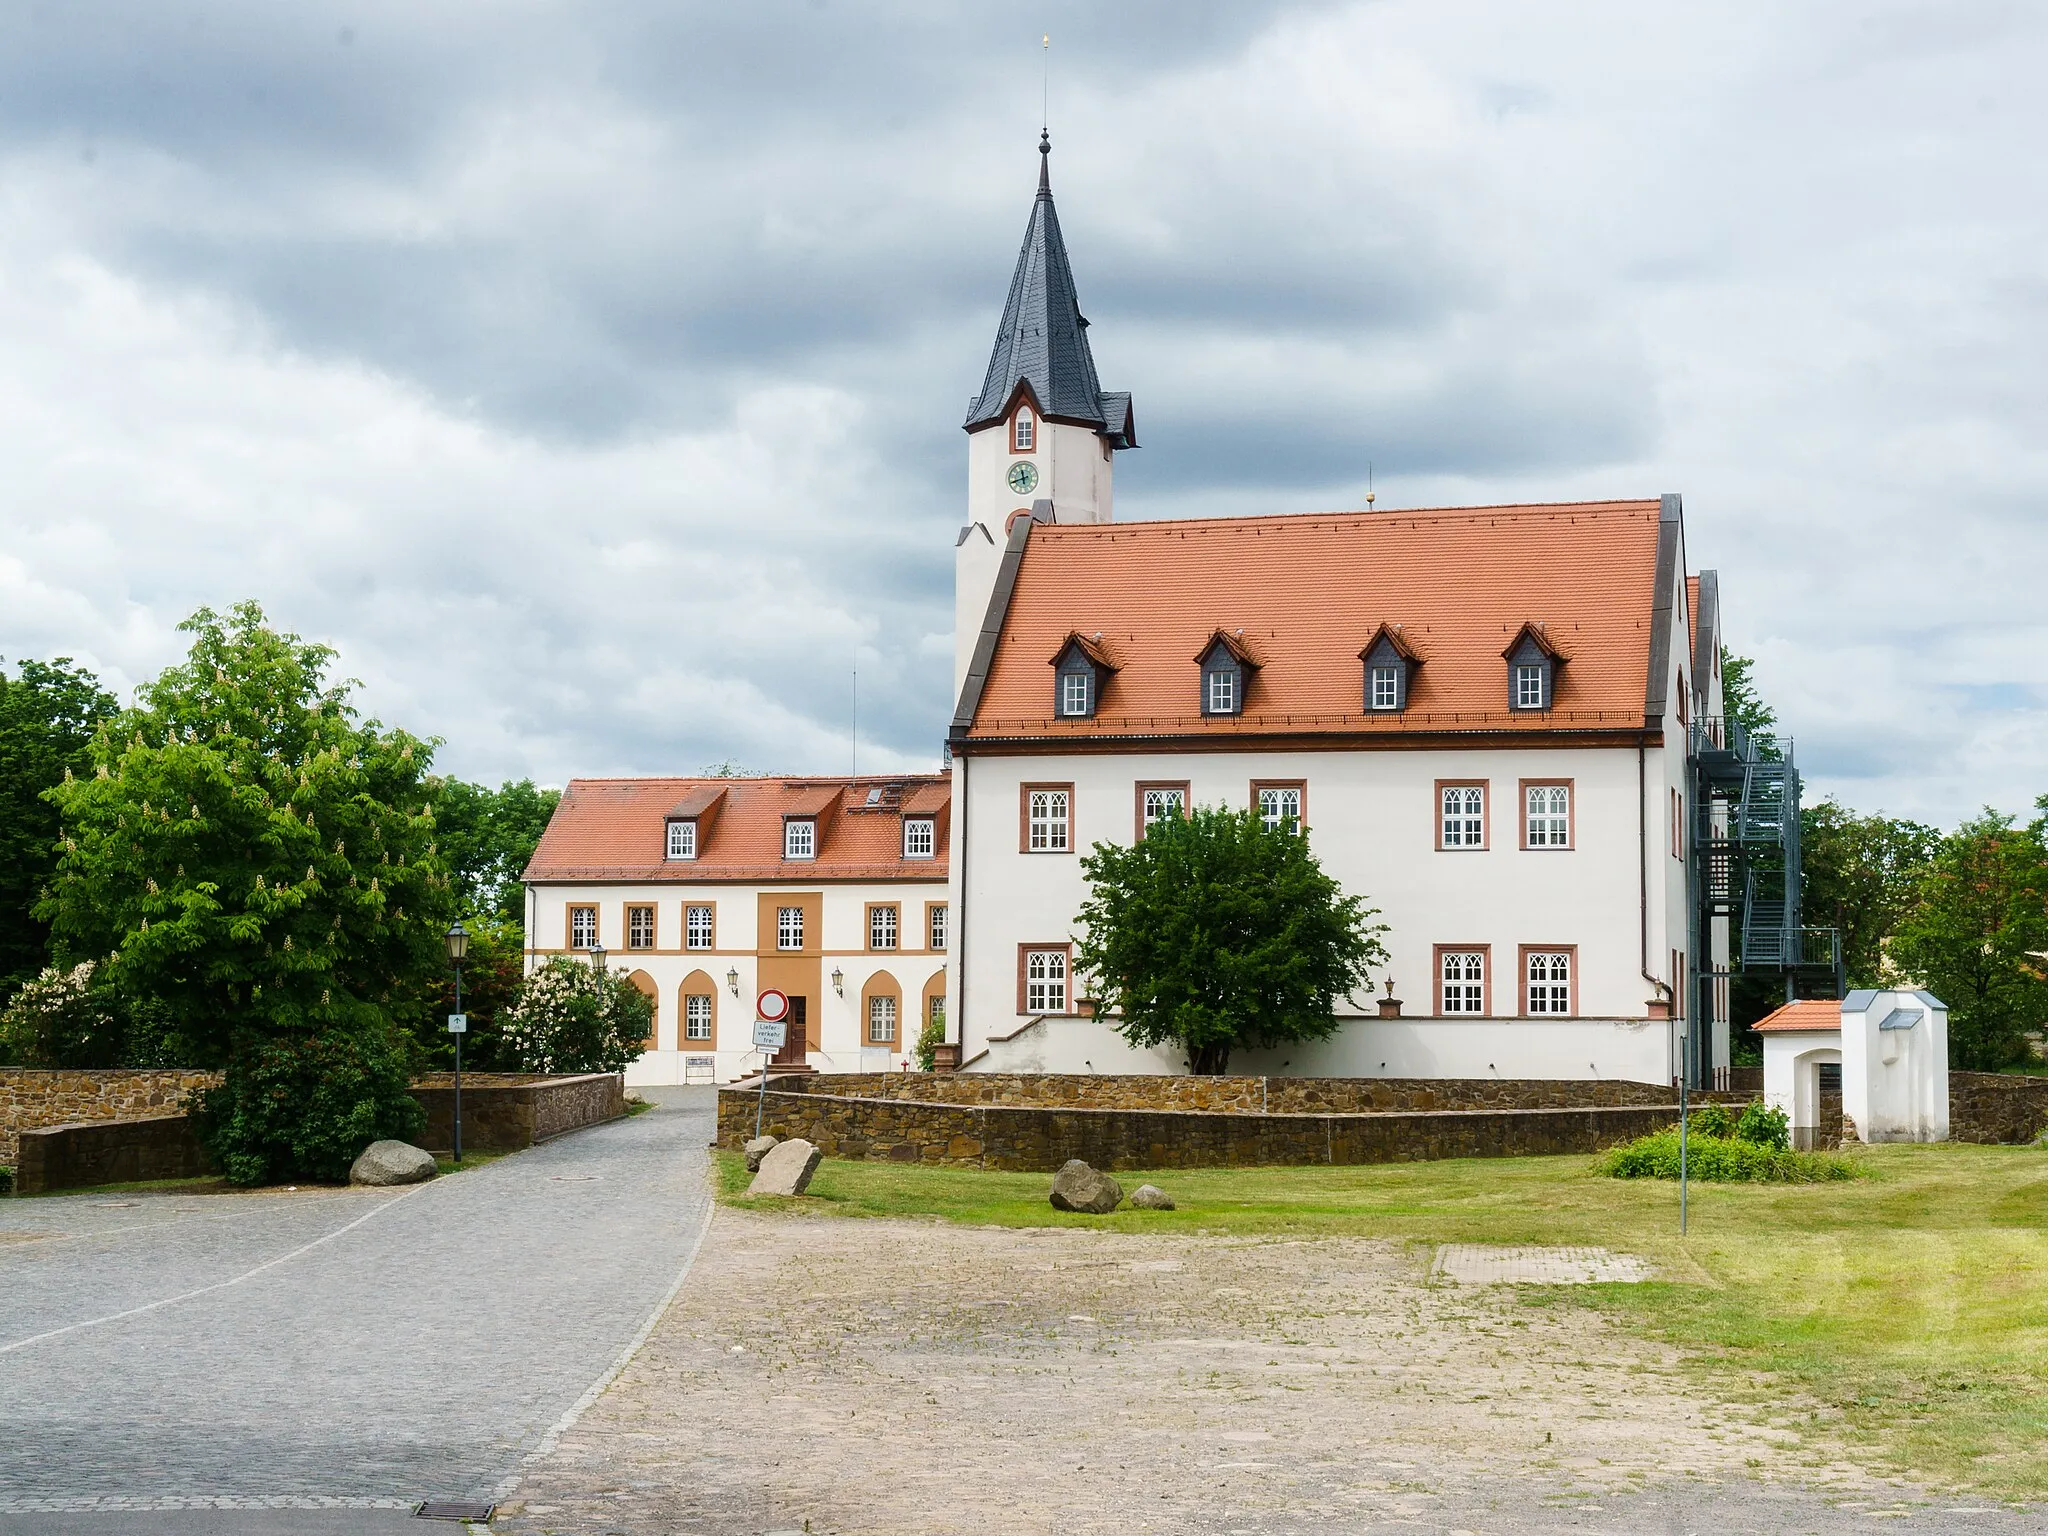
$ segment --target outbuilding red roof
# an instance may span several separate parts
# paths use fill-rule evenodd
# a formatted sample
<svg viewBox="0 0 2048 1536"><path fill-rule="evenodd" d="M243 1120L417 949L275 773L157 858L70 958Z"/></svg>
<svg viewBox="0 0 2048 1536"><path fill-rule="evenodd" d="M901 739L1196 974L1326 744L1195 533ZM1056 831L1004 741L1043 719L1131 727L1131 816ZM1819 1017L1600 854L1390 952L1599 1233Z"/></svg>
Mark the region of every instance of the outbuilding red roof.
<svg viewBox="0 0 2048 1536"><path fill-rule="evenodd" d="M1474 731L1640 730L1644 726L1661 504L1653 500L1031 527L999 640L964 743L1016 738ZM1394 626L1417 657L1406 710L1382 715L1365 710L1360 651L1384 626ZM1258 658L1240 716L1203 716L1196 656L1221 632ZM1529 626L1560 657L1551 710L1510 711L1503 652ZM1052 661L1076 635L1109 663L1093 718L1056 718Z"/></svg>
<svg viewBox="0 0 2048 1536"><path fill-rule="evenodd" d="M1764 1033L1839 1030L1841 1023L1841 1003L1837 1000L1801 1000L1785 1004L1756 1023L1753 1028Z"/></svg>
<svg viewBox="0 0 2048 1536"><path fill-rule="evenodd" d="M531 882L668 882L893 879L944 880L948 868L950 779L941 775L839 779L648 778L571 780L523 876ZM783 860L785 818L806 815L817 818L817 857L805 860ZM930 816L934 821L934 858L902 857L902 822L905 816ZM682 816L698 821L697 857L686 860L666 859L667 821Z"/></svg>

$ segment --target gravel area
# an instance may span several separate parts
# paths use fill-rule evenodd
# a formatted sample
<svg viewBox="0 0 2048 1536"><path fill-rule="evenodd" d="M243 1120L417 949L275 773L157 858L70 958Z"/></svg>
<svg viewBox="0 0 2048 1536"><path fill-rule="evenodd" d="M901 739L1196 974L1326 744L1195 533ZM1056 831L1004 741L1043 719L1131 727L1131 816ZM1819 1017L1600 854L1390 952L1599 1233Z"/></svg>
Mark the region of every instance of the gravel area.
<svg viewBox="0 0 2048 1536"><path fill-rule="evenodd" d="M986 1533L1435 1531L1766 1531L2043 1529L2037 1516L1896 1488L1698 1396L1669 1350L1630 1338L1583 1308L1529 1305L1513 1287L1433 1284L1430 1252L1364 1240L1281 1241L989 1229L722 1211L678 1300L622 1378L522 1483L495 1528L528 1536L591 1532L670 1536L801 1531L857 1536Z"/></svg>

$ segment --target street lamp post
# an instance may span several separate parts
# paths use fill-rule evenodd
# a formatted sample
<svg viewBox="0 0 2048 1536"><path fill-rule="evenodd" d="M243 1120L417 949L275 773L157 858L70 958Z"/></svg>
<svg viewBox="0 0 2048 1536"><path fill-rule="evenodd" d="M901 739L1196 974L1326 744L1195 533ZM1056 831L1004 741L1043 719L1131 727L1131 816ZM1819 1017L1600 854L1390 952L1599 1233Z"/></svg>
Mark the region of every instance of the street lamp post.
<svg viewBox="0 0 2048 1536"><path fill-rule="evenodd" d="M462 1153L461 1080L461 1048L467 1020L462 1007L462 967L469 943L469 935L458 919L446 933L447 951L454 969L455 1007L450 1023L455 1049L453 1139L453 1161L459 1167Z"/></svg>

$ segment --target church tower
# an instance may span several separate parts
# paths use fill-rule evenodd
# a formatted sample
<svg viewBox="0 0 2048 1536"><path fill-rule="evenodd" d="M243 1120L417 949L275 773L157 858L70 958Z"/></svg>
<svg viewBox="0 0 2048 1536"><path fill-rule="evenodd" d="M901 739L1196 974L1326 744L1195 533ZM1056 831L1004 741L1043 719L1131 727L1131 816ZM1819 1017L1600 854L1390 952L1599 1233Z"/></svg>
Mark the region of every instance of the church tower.
<svg viewBox="0 0 2048 1536"><path fill-rule="evenodd" d="M963 681L999 567L1010 524L1019 514L1062 523L1099 523L1111 521L1113 453L1137 446L1130 394L1101 390L1049 186L1049 136L1041 134L1038 188L983 385L968 410L968 520L956 545L956 698Z"/></svg>

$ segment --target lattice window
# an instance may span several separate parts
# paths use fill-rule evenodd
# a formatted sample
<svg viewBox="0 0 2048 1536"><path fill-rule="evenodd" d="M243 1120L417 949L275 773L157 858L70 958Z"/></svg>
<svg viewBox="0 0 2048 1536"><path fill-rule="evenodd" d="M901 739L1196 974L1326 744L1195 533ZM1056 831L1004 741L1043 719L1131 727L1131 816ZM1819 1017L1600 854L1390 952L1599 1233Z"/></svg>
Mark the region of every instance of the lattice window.
<svg viewBox="0 0 2048 1536"><path fill-rule="evenodd" d="M1027 950L1025 960L1025 1012L1037 1014L1061 1014L1066 1013L1068 956L1064 949Z"/></svg>
<svg viewBox="0 0 2048 1536"><path fill-rule="evenodd" d="M1446 951L1441 953L1441 1013L1446 1014L1482 1014L1485 1009L1485 951Z"/></svg>

